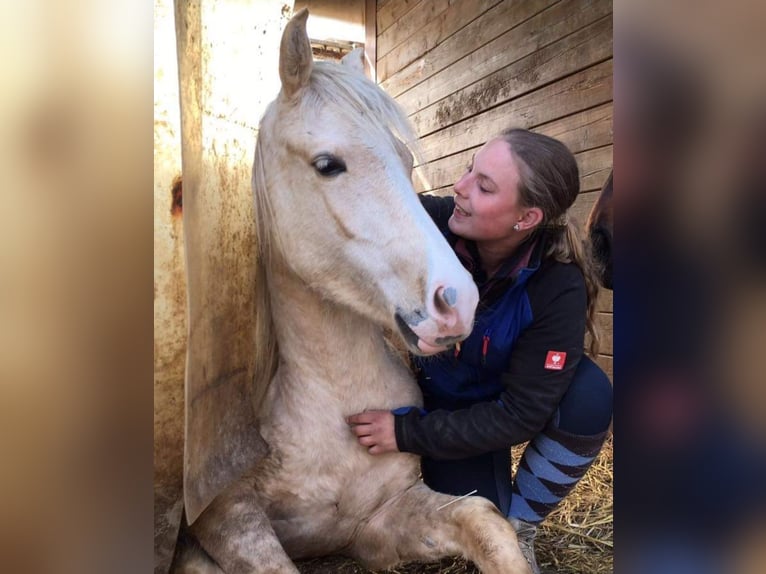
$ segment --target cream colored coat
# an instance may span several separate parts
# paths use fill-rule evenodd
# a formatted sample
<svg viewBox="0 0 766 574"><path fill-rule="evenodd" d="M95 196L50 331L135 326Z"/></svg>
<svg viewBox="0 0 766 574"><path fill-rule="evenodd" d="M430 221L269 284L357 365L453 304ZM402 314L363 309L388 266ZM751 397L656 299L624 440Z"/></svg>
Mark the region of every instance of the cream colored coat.
<svg viewBox="0 0 766 574"><path fill-rule="evenodd" d="M431 561L447 555L465 555L487 574L520 574L529 572L511 526L489 501L475 496L462 499L433 492L419 480L419 457L401 452L372 456L359 445L344 419L367 408L390 408L421 403L419 388L404 362L387 342L386 333L400 335L411 353L433 353L470 334L478 293L470 277L420 205L410 180L412 157L400 140L412 140L406 120L392 100L360 73L360 53L351 53L348 66L312 62L304 9L291 20L283 34L280 56L281 93L262 118L253 174L259 252L256 336L255 427L201 419L206 414L193 408L195 397L217 392L215 388L187 390L187 436L185 474L186 511L194 536L224 572L298 572L290 559L343 552L372 568L388 568L402 561ZM230 457L210 449L211 444L240 445L257 430L256 447L229 449ZM186 556L176 566L178 571L192 571L200 563ZM236 392L220 399L241 409ZM346 168L322 175L333 162Z"/></svg>

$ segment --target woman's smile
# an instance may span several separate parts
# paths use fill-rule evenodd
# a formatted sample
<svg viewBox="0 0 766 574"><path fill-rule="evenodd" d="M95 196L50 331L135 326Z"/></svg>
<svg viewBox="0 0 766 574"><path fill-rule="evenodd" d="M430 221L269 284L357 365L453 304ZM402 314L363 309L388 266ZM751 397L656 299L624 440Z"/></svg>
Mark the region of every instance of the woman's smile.
<svg viewBox="0 0 766 574"><path fill-rule="evenodd" d="M454 213L459 216L462 217L466 217L470 216L470 213L469 213L458 205L459 204L455 203L454 208Z"/></svg>

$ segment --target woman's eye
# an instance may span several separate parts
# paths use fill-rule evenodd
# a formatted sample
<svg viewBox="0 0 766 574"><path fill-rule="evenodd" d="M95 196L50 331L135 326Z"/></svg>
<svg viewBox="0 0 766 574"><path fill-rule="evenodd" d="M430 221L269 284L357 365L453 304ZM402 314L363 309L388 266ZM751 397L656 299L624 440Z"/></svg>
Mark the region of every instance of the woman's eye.
<svg viewBox="0 0 766 574"><path fill-rule="evenodd" d="M321 176L328 177L336 176L346 171L346 165L341 159L331 155L320 155L312 161L312 164L315 169Z"/></svg>

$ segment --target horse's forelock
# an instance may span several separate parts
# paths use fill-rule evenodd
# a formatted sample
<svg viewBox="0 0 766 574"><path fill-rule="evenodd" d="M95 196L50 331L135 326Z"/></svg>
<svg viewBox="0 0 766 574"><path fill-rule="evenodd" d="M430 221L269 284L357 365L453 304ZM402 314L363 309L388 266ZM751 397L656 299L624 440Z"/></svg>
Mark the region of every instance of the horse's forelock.
<svg viewBox="0 0 766 574"><path fill-rule="evenodd" d="M312 117L317 110L331 108L338 115L347 119L356 131L366 132L372 140L388 139L399 153L403 143L416 159L420 156L417 137L405 113L393 99L375 84L351 68L334 63L318 61L314 65L308 87L302 93L296 110L291 103L284 109L277 100L269 105L262 119L257 139L252 181L256 212L256 233L257 247L261 261L265 260L267 265L274 263L271 256L280 252L279 237L270 231L273 218L273 210L266 184L264 150L280 138L269 132L274 123Z"/></svg>
<svg viewBox="0 0 766 574"><path fill-rule="evenodd" d="M320 106L332 105L337 113L377 139L382 136L392 140L397 139L405 144L413 154L418 155L417 137L405 113L393 99L375 84L354 70L330 62L316 62L310 80L308 92L301 103L307 108L316 109Z"/></svg>

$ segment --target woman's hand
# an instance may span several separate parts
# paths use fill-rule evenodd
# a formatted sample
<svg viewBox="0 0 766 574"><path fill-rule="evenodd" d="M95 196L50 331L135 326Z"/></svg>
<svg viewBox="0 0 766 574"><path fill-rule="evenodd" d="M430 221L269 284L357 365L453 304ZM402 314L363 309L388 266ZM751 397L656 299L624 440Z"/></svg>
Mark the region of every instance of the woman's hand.
<svg viewBox="0 0 766 574"><path fill-rule="evenodd" d="M375 455L391 452L398 452L394 427L394 415L388 410L371 410L349 416L346 420L361 446L365 446L370 454Z"/></svg>

